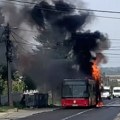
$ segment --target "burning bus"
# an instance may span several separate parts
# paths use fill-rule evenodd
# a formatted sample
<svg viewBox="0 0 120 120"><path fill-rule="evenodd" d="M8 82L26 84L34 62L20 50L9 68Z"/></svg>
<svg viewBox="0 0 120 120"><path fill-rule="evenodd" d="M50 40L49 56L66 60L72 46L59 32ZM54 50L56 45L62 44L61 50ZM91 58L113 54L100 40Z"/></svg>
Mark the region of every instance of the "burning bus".
<svg viewBox="0 0 120 120"><path fill-rule="evenodd" d="M92 79L64 79L63 83L62 84L61 99L61 103L62 107L76 107L74 106L81 107L88 107L92 106L101 107L103 106L101 95L100 89L98 89L100 85L99 83Z"/></svg>
<svg viewBox="0 0 120 120"><path fill-rule="evenodd" d="M78 88L80 91L83 87L85 92L81 97L89 99L91 97L90 94L94 94L91 92L96 92L96 105L100 100L101 102L100 89L99 91L100 83L100 71L98 67L100 63L104 63L106 62L106 58L103 53L103 51L109 49L110 45L108 37L106 34L104 34L97 30L93 32L85 27L87 24L92 22L93 21L92 16L95 17L93 11L85 10L87 11L75 9L81 7L82 9L84 8L84 4L80 0L77 4L73 4L75 3L75 1L69 0L54 0L56 1L50 0L43 0L39 2L35 2L34 6L26 7L26 6L19 10L14 10L15 12L14 16L15 15L19 16L24 19L21 23L19 18L18 20L15 24L15 25L19 25L18 28L25 24L25 26L32 29L35 27L35 32L37 28L37 32L41 34L37 37L34 39L38 38L36 42L39 41L41 45L41 49L37 50L44 50L43 54L40 53L40 57L36 53L38 63L35 67L38 67L34 72L33 66L31 67L32 71L31 73L34 74L35 72L35 78L39 80L42 75L41 80L46 79L46 72L44 75L44 68L45 70L44 64L40 63L41 59L45 56L44 63L47 62L46 66L50 66L48 64L48 60L46 56L55 58L70 59L77 65L79 66L78 70L80 74L84 74L84 75L92 78L92 80L85 80L87 79L78 80L76 86L76 79L75 81L71 83L66 83L65 81L65 84L73 84L73 88L67 86L68 88L64 88L64 84L63 87L63 91L67 92L67 90L65 90L70 88L73 91L70 95L70 97L74 95L76 99L78 99L81 92L77 95L76 95L78 92ZM95 84L96 82L96 91L92 90L93 91L89 91L88 87L89 88ZM63 93L62 98L62 103L64 103L64 99L67 95L67 93ZM52 89L56 85L52 83L54 82L49 81L48 84L49 83ZM12 20L12 15L10 15L6 14L8 19ZM54 55L50 54L51 55L47 55L50 53L46 50L52 51ZM34 48L33 47L37 49L37 46L33 45L32 49ZM86 104L92 104L86 100ZM41 68L42 68L43 65L43 69L39 71L38 68ZM12 8L16 9L15 8L14 3ZM41 75L37 78L36 75ZM10 14L14 12L7 11L11 13ZM30 58L33 58L32 54ZM61 74L59 74L59 77L61 77ZM49 80L53 80L53 77ZM43 81L41 81L41 84L43 84ZM53 72L53 67L51 71ZM18 14L22 13L22 15ZM21 36L21 32L19 32L20 34ZM27 38L29 37L31 36L27 36ZM28 53L30 52L26 52L24 53ZM75 101L73 102L77 102L79 101ZM25 46L28 47L28 45ZM26 72L25 69L24 72ZM21 51L21 46L20 49Z"/></svg>
<svg viewBox="0 0 120 120"><path fill-rule="evenodd" d="M64 79L62 86L62 93L61 98L62 96L61 101L62 108L63 107L68 107L77 106L82 107L95 106L96 104L96 85L94 80L90 79Z"/></svg>
<svg viewBox="0 0 120 120"><path fill-rule="evenodd" d="M94 62L92 69L92 79L87 78L81 79L64 79L62 85L62 86L61 103L62 107L70 107L74 106L83 107L87 107L94 106L99 107L103 106L101 95L101 88L100 73L100 69L97 67L95 63Z"/></svg>

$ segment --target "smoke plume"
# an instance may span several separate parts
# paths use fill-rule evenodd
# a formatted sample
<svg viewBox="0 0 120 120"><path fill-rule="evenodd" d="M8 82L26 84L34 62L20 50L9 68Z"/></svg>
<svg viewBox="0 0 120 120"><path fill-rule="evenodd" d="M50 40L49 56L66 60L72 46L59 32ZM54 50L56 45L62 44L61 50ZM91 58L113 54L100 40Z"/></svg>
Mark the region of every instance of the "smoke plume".
<svg viewBox="0 0 120 120"><path fill-rule="evenodd" d="M105 35L102 33L98 31L92 32L89 31L85 32L84 29L85 25L91 21L91 13L93 16L93 13L80 11L76 11L76 6L73 5L62 0L63 1L56 1L51 4L48 2L43 1L34 6L33 10L32 11L32 15L33 19L40 28L46 29L50 28L51 31L54 31L53 36L55 36L57 32L61 32L62 36L64 35L64 39L61 39L60 43L61 42L68 43L62 45L71 49L72 49L74 57L76 58L76 64L78 64L80 69L79 70L83 72L83 73L87 75L92 76L92 69L93 61L97 60L98 62L99 60L98 65L104 58L104 54L103 56L102 51L109 48L109 41L107 35ZM59 40L60 36L56 36L59 38L54 41L54 42L58 42L56 41ZM66 41L66 38L65 38L69 32L69 36ZM101 55L103 57L100 57L100 53ZM34 12L34 16L33 14Z"/></svg>
<svg viewBox="0 0 120 120"><path fill-rule="evenodd" d="M38 50L37 47L38 46L41 44L35 40L34 37L38 35L38 31L36 26L35 25L31 20L30 17L29 12L32 6L30 6L27 4L22 4L15 2L11 2L6 0L5 2L1 2L0 4L1 8L2 16L4 16L4 20L3 24L6 25L8 22L10 25L11 33L12 35L10 36L14 35L14 39L12 36L11 39L12 40L14 45L17 49L16 50L18 51L19 55L22 54L34 53L34 50ZM29 32L31 31L36 31L34 32ZM16 34L16 35L14 34L15 32ZM23 2L22 0L20 1ZM27 31L28 30L30 31Z"/></svg>
<svg viewBox="0 0 120 120"><path fill-rule="evenodd" d="M16 40L14 40L15 45L17 50L19 54L18 55L20 58L21 63L20 67L24 66L29 69L25 69L24 72L29 73L33 78L37 84L42 84L45 80L47 85L54 87L54 83L57 87L58 80L59 77L61 81L65 78L72 77L72 72L74 77L81 77L68 67L65 67L65 65L61 65L62 67L54 65L53 64L50 59L51 56L54 55L64 58L72 58L75 62L79 69L79 73L81 74L81 72L86 75L91 76L92 64L96 60L98 64L105 60L105 57L102 52L109 48L109 41L107 36L102 33L98 31L92 32L84 30L84 27L92 21L94 17L94 13L87 11L83 11L74 8L85 8L85 4L79 0L45 0L28 0L28 2L33 2L37 4L25 4L19 5L15 2L10 2L10 4L6 1L6 3L1 4L2 13L5 19L4 23L9 22ZM41 51L41 48L46 49L50 52L44 54L45 50ZM39 50L40 47L40 52L34 52ZM31 57L30 53L34 53ZM70 66L74 63L66 65ZM56 72L61 74L53 74ZM32 63L33 66L28 66ZM23 29L29 29L26 31ZM28 60L31 60L29 64ZM52 72L51 69L55 69ZM16 32L17 36L14 34ZM27 66L26 61L28 64ZM40 37L35 37L38 36Z"/></svg>

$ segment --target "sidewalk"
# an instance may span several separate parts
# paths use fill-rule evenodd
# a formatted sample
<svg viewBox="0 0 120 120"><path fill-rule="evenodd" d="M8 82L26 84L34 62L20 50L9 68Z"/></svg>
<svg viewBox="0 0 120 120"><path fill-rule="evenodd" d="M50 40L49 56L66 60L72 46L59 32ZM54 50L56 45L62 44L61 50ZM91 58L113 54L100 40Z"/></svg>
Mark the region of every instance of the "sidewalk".
<svg viewBox="0 0 120 120"><path fill-rule="evenodd" d="M39 109L33 109L19 110L15 109L9 110L9 111L4 113L0 113L0 120L14 120L20 118L22 118L33 115L34 114L45 112L48 112L53 111L59 108L41 108Z"/></svg>
<svg viewBox="0 0 120 120"><path fill-rule="evenodd" d="M120 112L115 119L113 120L120 120Z"/></svg>

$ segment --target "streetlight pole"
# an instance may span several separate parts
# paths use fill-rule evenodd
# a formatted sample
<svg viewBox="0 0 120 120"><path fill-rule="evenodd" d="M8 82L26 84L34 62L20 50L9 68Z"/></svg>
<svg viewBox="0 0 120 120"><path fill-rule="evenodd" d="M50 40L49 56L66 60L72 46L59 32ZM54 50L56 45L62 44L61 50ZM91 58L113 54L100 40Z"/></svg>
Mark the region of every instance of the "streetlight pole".
<svg viewBox="0 0 120 120"><path fill-rule="evenodd" d="M8 82L7 80L8 88L8 102L9 106L13 106L12 92L12 84L11 73L11 69L12 55L12 43L10 39L10 33L9 24L7 24L7 26L5 28L6 44L6 53L7 67L7 78Z"/></svg>

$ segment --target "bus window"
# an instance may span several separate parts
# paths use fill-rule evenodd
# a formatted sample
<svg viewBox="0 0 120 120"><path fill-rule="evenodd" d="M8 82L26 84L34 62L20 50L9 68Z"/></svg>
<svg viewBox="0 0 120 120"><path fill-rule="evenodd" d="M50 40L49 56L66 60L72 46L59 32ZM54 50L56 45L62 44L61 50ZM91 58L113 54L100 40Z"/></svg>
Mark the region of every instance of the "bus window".
<svg viewBox="0 0 120 120"><path fill-rule="evenodd" d="M72 86L70 85L64 85L63 88L62 93L62 97L72 97Z"/></svg>
<svg viewBox="0 0 120 120"><path fill-rule="evenodd" d="M66 97L73 97L77 98L82 97L88 97L87 88L86 86L80 85L65 85L64 84L63 89L62 93L63 91L62 95L64 96L61 96L65 98Z"/></svg>
<svg viewBox="0 0 120 120"><path fill-rule="evenodd" d="M82 97L88 97L87 91L86 90L86 86L73 86L73 97L79 97L77 98Z"/></svg>
<svg viewBox="0 0 120 120"><path fill-rule="evenodd" d="M88 88L89 94L91 97L96 95L96 89L94 84L89 84Z"/></svg>
<svg viewBox="0 0 120 120"><path fill-rule="evenodd" d="M92 86L89 84L88 88L89 96L92 96Z"/></svg>

